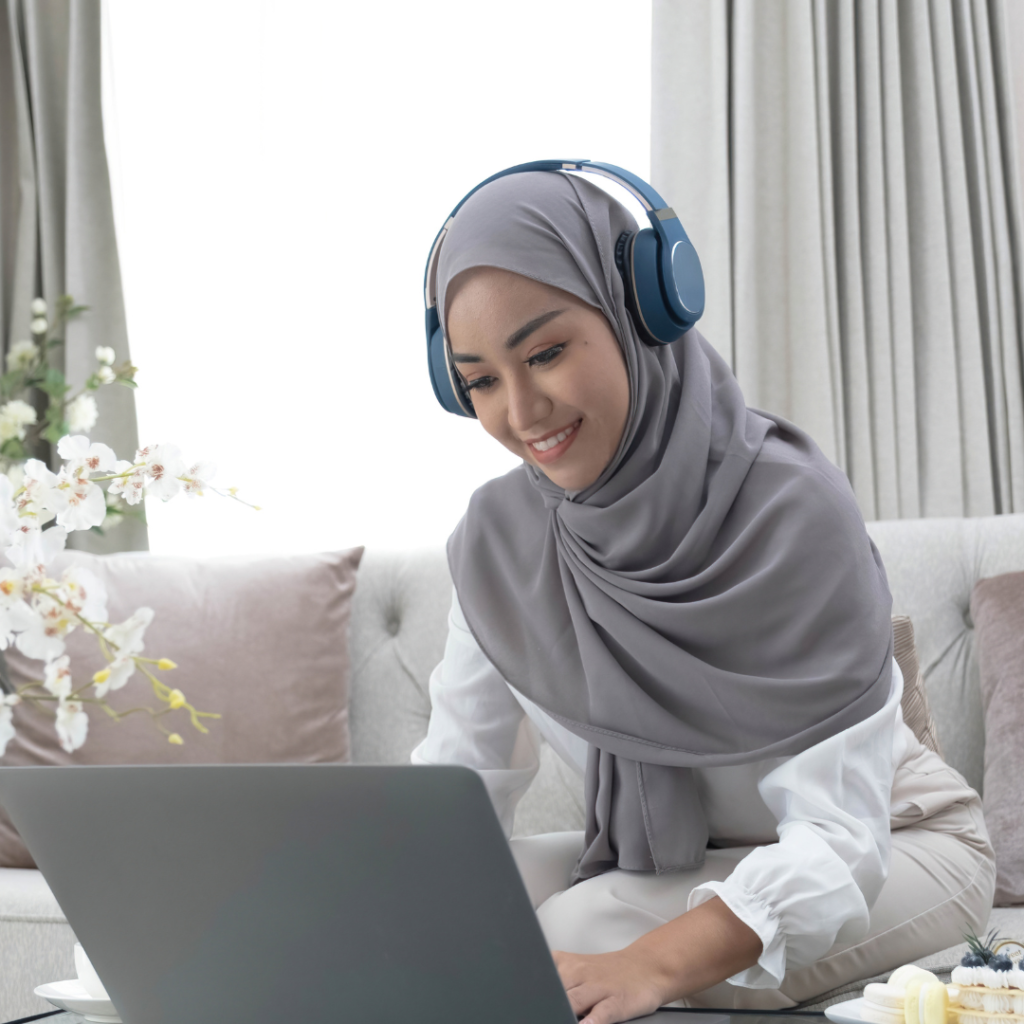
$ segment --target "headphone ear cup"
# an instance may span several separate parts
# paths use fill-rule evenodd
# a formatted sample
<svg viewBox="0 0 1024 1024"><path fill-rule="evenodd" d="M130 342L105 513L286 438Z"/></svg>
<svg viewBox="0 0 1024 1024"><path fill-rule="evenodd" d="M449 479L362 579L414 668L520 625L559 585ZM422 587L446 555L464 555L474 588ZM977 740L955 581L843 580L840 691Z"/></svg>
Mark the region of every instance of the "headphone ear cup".
<svg viewBox="0 0 1024 1024"><path fill-rule="evenodd" d="M661 241L652 228L646 228L637 232L628 248L627 266L636 313L638 331L648 344L668 344L674 342L685 333L685 327L676 320L667 301L660 272L661 254Z"/></svg>
<svg viewBox="0 0 1024 1024"><path fill-rule="evenodd" d="M456 373L448 358L447 347L442 328L437 324L430 334L428 344L428 365L431 382L436 398L446 411L461 416L475 418L471 401L458 381Z"/></svg>

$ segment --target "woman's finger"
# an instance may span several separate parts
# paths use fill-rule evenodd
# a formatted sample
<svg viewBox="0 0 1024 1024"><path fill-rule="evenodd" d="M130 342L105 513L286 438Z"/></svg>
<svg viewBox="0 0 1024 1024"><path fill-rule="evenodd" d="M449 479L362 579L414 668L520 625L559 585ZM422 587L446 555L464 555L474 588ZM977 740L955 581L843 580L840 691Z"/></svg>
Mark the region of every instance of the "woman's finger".
<svg viewBox="0 0 1024 1024"><path fill-rule="evenodd" d="M566 994L574 1013L579 1016L588 1012L609 995L606 988L601 988L587 981L577 986L567 990Z"/></svg>
<svg viewBox="0 0 1024 1024"><path fill-rule="evenodd" d="M610 995L597 1002L580 1022L580 1024L617 1024L635 1015L624 1010L622 1002Z"/></svg>

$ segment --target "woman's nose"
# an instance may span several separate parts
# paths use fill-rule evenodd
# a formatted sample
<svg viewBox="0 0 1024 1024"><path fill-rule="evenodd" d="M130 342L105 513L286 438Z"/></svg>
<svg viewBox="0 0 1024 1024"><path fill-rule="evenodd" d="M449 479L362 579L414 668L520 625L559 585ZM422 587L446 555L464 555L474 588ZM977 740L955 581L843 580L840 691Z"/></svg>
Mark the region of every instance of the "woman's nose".
<svg viewBox="0 0 1024 1024"><path fill-rule="evenodd" d="M527 432L549 415L552 409L552 402L527 378L522 381L512 381L508 387L508 422L513 431L521 435Z"/></svg>

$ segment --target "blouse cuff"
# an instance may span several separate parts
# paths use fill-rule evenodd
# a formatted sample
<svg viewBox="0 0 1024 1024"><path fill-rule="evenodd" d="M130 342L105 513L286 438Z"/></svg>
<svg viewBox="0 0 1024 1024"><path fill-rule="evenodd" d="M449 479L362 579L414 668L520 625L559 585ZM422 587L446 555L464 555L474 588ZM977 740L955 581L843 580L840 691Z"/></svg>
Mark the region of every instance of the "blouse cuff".
<svg viewBox="0 0 1024 1024"><path fill-rule="evenodd" d="M755 989L778 989L782 983L786 968L786 947L785 934L780 927L778 918L769 905L756 894L746 890L727 879L723 881L709 881L693 889L688 899L688 910L701 905L717 895L744 924L752 929L761 941L763 950L755 965L726 979L733 986Z"/></svg>

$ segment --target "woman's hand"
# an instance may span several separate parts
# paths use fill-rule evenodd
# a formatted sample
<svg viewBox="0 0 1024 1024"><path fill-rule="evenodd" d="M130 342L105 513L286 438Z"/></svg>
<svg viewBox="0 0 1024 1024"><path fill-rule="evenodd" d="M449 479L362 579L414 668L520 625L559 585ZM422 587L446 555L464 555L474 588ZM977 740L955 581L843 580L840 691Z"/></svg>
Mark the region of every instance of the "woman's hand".
<svg viewBox="0 0 1024 1024"><path fill-rule="evenodd" d="M657 974L645 957L630 946L623 950L604 954L590 955L553 951L553 957L573 1011L584 1020L580 1024L613 1024L652 1013L666 1001L658 983Z"/></svg>
<svg viewBox="0 0 1024 1024"><path fill-rule="evenodd" d="M574 1012L583 1018L581 1024L612 1024L654 1012L660 1006L714 985L755 964L763 949L756 933L732 913L721 899L716 897L650 932L621 951L592 955L553 951L553 957Z"/></svg>

